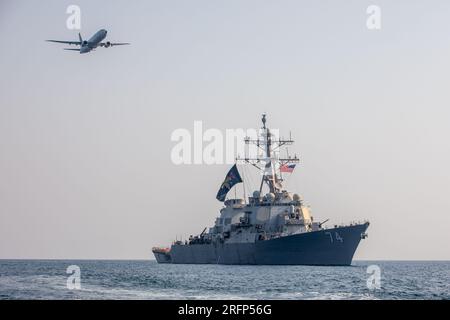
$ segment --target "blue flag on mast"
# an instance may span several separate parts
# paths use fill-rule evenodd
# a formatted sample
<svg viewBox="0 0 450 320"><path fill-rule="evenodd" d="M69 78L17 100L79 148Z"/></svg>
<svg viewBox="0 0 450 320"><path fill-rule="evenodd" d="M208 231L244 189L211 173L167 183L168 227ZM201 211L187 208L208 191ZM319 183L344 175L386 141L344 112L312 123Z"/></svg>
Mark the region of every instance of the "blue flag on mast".
<svg viewBox="0 0 450 320"><path fill-rule="evenodd" d="M225 178L225 179L220 188L217 194L216 199L222 202L224 201L226 196L229 191L235 184L243 182L242 181L242 179L238 171L236 164L229 170L229 171Z"/></svg>

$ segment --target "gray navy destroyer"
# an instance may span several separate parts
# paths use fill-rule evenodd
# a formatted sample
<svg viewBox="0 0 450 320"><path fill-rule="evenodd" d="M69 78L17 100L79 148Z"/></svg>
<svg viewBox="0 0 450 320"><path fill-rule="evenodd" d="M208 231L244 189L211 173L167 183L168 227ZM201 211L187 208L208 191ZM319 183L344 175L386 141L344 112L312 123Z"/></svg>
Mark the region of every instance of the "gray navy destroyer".
<svg viewBox="0 0 450 320"><path fill-rule="evenodd" d="M324 225L328 220L321 222L314 221L309 206L305 205L301 196L289 192L283 188L282 173L291 173L299 160L297 156L280 157L280 148L292 144L293 140L276 138L266 126L266 118L265 113L262 117L262 127L256 139L245 138L245 144L255 144L261 152L254 158L247 157L235 159L236 161L251 165L262 172L259 190L254 191L252 195L246 199L236 198L226 199L227 194L234 185L243 181L235 164L228 173L217 195L217 199L225 204L211 229L206 228L198 235L190 237L188 241L176 241L168 248L153 248L153 252L158 263L189 264L238 264L263 265L350 265L360 240L367 237L368 221L353 223L326 228Z"/></svg>

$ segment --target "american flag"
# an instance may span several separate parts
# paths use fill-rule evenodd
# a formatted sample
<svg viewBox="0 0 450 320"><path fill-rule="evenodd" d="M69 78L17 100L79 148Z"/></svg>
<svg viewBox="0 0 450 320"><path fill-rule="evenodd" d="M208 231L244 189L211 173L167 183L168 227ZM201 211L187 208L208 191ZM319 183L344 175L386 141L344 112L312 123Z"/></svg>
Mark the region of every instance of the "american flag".
<svg viewBox="0 0 450 320"><path fill-rule="evenodd" d="M294 164L285 164L281 166L280 167L280 172L283 172L292 173L296 165Z"/></svg>

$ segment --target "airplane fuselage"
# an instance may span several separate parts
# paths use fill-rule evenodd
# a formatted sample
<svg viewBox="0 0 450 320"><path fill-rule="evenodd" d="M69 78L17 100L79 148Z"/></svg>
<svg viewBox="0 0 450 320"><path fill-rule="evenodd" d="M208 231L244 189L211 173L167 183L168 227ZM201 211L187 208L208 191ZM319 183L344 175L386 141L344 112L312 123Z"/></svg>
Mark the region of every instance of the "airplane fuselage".
<svg viewBox="0 0 450 320"><path fill-rule="evenodd" d="M89 40L85 41L82 42L80 48L80 54L87 53L91 51L93 49L97 48L100 43L105 39L107 35L107 31L105 29L101 29L92 36Z"/></svg>

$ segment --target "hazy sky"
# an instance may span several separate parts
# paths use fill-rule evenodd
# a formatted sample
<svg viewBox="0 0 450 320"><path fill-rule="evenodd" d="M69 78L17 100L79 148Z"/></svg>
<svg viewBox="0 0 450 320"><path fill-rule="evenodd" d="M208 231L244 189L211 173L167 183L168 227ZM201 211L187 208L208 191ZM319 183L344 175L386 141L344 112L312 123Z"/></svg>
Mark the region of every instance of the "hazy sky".
<svg viewBox="0 0 450 320"><path fill-rule="evenodd" d="M15 1L1 0L0 5L0 36L2 43L0 69L0 258L152 258L151 246L168 245L176 236L185 238L213 224L221 204L214 198L229 165L175 165L170 161L171 133L178 128L193 129L194 120L202 120L205 128L256 128L261 112L267 112L270 126L291 132L297 143L290 151L300 154L302 162L290 178L288 188L303 195L318 222L330 218L332 223L370 219L369 237L360 244L355 259L450 259L450 109L450 1L270 1L266 0L212 1ZM101 28L107 28L109 41L132 42L132 46L98 50L87 55L61 50L66 46L43 41L50 38L77 40L77 31L66 29L66 7L71 4L80 5L82 12L82 36L88 37ZM366 9L371 3L381 7L381 31L368 30Z"/></svg>

